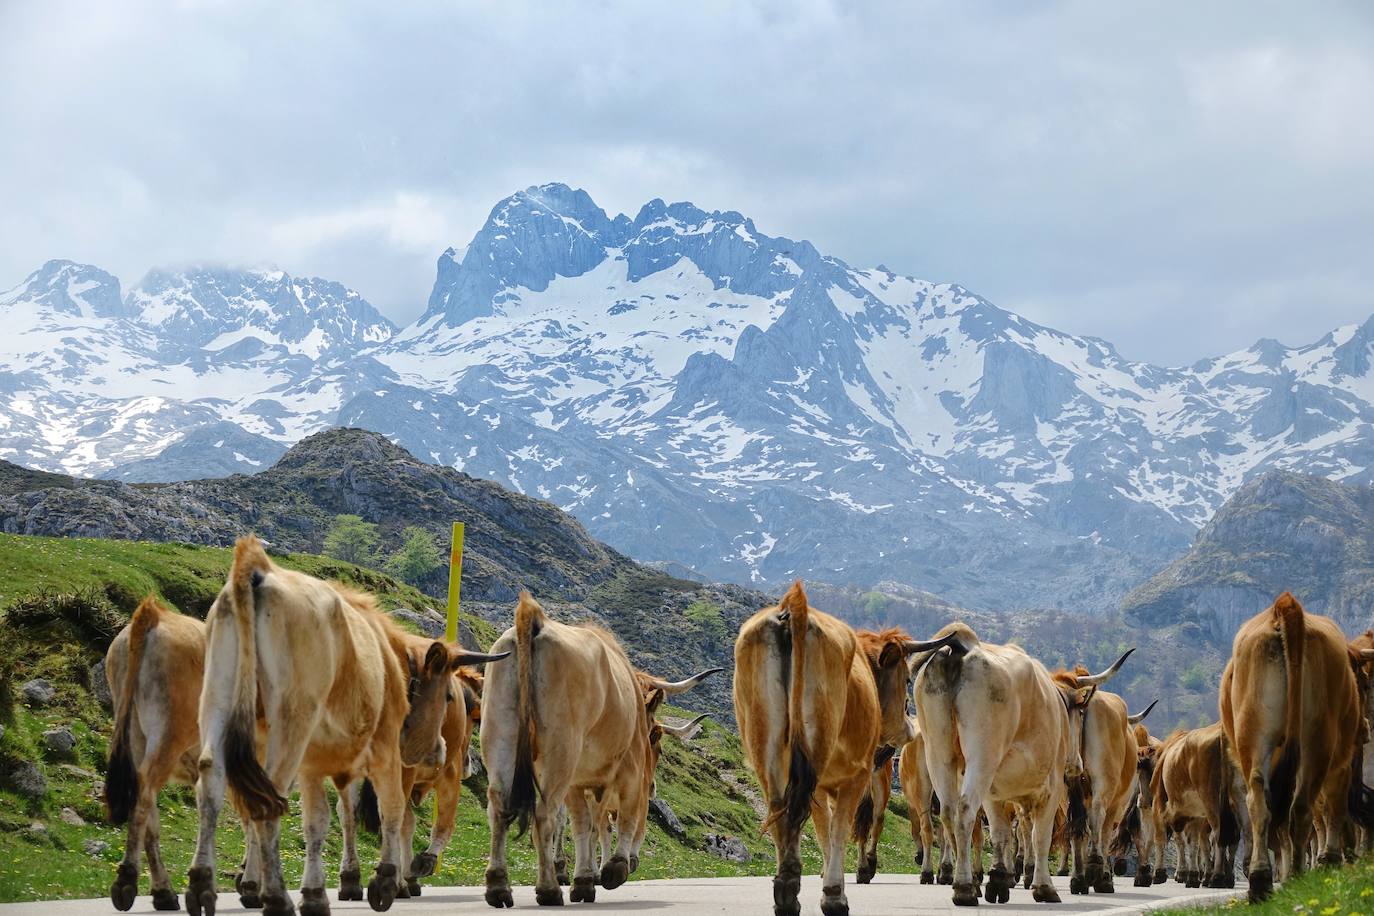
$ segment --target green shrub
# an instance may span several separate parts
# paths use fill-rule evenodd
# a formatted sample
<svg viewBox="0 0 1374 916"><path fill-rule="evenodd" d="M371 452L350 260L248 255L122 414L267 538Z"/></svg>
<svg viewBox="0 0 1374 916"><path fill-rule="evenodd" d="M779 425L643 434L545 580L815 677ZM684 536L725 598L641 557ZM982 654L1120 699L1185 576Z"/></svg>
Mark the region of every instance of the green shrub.
<svg viewBox="0 0 1374 916"><path fill-rule="evenodd" d="M327 556L353 564L368 565L374 563L378 540L377 526L364 520L356 515L341 514L335 516L323 543L323 553Z"/></svg>

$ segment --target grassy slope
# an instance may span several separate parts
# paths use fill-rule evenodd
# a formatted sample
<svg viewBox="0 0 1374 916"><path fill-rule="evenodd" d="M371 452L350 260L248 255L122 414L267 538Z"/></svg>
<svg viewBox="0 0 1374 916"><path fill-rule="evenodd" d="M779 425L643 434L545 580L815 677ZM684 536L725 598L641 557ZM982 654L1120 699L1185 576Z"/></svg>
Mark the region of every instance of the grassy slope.
<svg viewBox="0 0 1374 916"><path fill-rule="evenodd" d="M1240 912L1257 916L1290 916L1295 913L1310 916L1360 916L1374 912L1374 858L1367 857L1352 865L1337 869L1321 868L1306 873L1288 882L1263 904L1250 906L1242 898L1220 906L1180 908L1166 911L1173 916L1208 916Z"/></svg>
<svg viewBox="0 0 1374 916"><path fill-rule="evenodd" d="M0 739L0 758L40 760L51 791L35 804L0 787L0 901L105 895L123 846L122 831L104 824L100 793L110 720L88 689L90 667L103 655L104 640L65 621L21 629L0 618L0 721L6 716L3 682L15 685L35 676L49 678L60 691L53 707L33 711L17 703ZM229 550L186 545L0 535L0 610L37 595L80 593L126 616L145 594L155 592L181 611L203 615L222 584L230 562ZM727 771L743 786L753 786L735 734L710 723L689 746L667 739L658 777L659 796L669 803L689 831L686 843L676 841L652 820L638 877L772 874L772 847L757 829L760 820L746 793L717 775ZM487 851L484 782L476 777L466 781L455 838L431 883L480 884ZM323 577L340 579L373 589L385 607L433 605L435 601L379 573L320 557L297 554L277 558L277 562ZM194 847L196 815L192 790L173 786L163 793L161 808L164 855L179 890ZM880 855L885 870L910 870L913 850L908 823L897 813L889 816ZM39 747L43 729L67 724L79 737L74 761L44 760ZM299 882L303 850L295 801L282 836L288 884ZM729 863L701 849L709 832L741 838L754 856L748 864ZM239 861L243 845L237 823L226 816L220 830L220 871L226 878ZM517 886L533 882L533 853L527 837L513 843L510 869ZM803 848L809 871L819 867L819 849L809 834ZM426 803L420 813L417 849L427 840L431 807ZM488 645L497 633L486 621L473 621L478 640ZM331 873L338 867L338 832L332 836L326 860ZM84 843L100 839L110 846L101 857L86 853ZM60 816L63 808L71 808L87 823L69 826ZM375 844L363 837L363 862L375 862Z"/></svg>

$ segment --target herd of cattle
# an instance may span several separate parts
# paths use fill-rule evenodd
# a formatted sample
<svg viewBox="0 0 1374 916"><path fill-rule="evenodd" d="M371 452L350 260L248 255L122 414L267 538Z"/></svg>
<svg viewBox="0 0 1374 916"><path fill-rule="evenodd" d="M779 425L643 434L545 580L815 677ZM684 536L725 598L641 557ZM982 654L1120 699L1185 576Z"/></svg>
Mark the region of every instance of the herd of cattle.
<svg viewBox="0 0 1374 916"><path fill-rule="evenodd" d="M1102 672L1050 670L1016 646L984 643L964 623L951 623L926 642L897 631L860 632L810 606L800 583L743 624L735 646L734 704L741 737L768 809L763 827L776 845L775 913L800 913L801 831L810 818L823 858L821 910L845 915L844 854L851 839L859 844L859 883L871 880L895 768L908 803L922 883L952 884L954 903L1005 902L1021 880L1036 901L1059 902L1048 861L1053 848L1073 893L1110 892L1133 850L1138 887L1164 880L1164 852L1171 836L1178 846L1178 879L1192 886L1233 887L1237 862L1244 865L1252 901L1267 897L1275 879L1304 870L1310 854L1329 865L1374 842L1374 797L1363 776L1374 632L1349 643L1331 619L1306 613L1289 593L1240 628L1220 686L1220 722L1158 740L1106 685L1132 652ZM116 909L130 910L137 892L140 852L147 857L156 909L180 908L159 849L157 794L171 780L195 783L201 828L184 901L192 916L215 914L216 828L226 793L244 828L245 856L234 883L243 904L273 916L295 912L281 872L280 823L291 787L298 787L306 853L300 905L303 916L328 914L323 855L331 818L324 782L335 784L343 841L338 897L386 911L396 898L417 895L451 837L472 732L479 727L491 844L484 897L494 908L514 906L505 853L509 831L531 828L539 865L534 898L543 905L588 901L623 884L638 865L662 737L691 738L705 716L679 727L656 721L659 706L721 668L672 683L635 669L613 634L591 624L568 626L547 617L534 598L522 593L511 626L485 654L403 632L365 594L274 565L255 537L237 543L229 578L203 623L145 600L109 648L106 670L116 710L105 796L112 821L127 825L127 844L110 895ZM379 827L379 862L365 889L356 847L359 808L370 809ZM428 849L413 856L414 806L434 792L438 804ZM570 826L576 853L571 877L563 860L564 833ZM937 813L942 833L938 877L933 848ZM984 830L992 857L984 869Z"/></svg>

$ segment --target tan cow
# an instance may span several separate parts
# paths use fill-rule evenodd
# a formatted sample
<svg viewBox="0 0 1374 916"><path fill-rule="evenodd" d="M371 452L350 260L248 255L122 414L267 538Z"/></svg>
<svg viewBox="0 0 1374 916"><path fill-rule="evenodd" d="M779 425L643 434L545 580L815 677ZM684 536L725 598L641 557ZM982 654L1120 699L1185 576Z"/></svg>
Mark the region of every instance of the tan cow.
<svg viewBox="0 0 1374 916"><path fill-rule="evenodd" d="M774 910L780 916L798 914L801 867L799 845L803 824L812 817L823 856L821 911L830 916L849 912L843 885L844 850L859 805L869 785L878 745L902 746L909 737L904 700L909 656L936 647L892 635L877 652L884 676L877 678L855 631L841 621L810 607L799 580L776 606L764 608L743 623L735 645L734 706L748 760L761 785L769 812L764 826L772 835L779 865L774 880ZM880 689L891 695L880 699Z"/></svg>
<svg viewBox="0 0 1374 916"><path fill-rule="evenodd" d="M935 884L935 864L933 860L934 839L932 795L934 791L925 758L924 739L916 723L913 738L903 749L898 768L900 785L908 805L909 818L913 841L916 846L915 864L921 867L920 884ZM948 845L942 843L942 861Z"/></svg>
<svg viewBox="0 0 1374 916"><path fill-rule="evenodd" d="M146 852L152 883L152 901L157 910L177 910L180 906L161 855L157 797L167 782L196 783L199 734L197 711L204 667L205 625L196 619L171 612L151 596L145 598L107 650L105 674L111 693L115 715L104 794L110 821L117 825L127 824L126 848L110 893L112 902L118 910L129 911L137 894L140 850Z"/></svg>
<svg viewBox="0 0 1374 916"><path fill-rule="evenodd" d="M885 814L891 797L893 776L895 766L892 756L885 756L879 751L881 762L873 769L869 788L859 806L854 824L853 837L859 848L856 882L860 884L869 884L878 871L877 849L885 823Z"/></svg>
<svg viewBox="0 0 1374 916"><path fill-rule="evenodd" d="M1141 721L1154 707L1158 701L1153 701L1145 711L1131 716L1136 757L1135 794L1118 834L1116 855L1125 856L1133 844L1136 848L1138 862L1133 886L1148 887L1166 880L1164 857L1168 834L1162 830L1156 831L1153 813L1153 793L1151 785L1158 753L1164 743L1151 735Z"/></svg>
<svg viewBox="0 0 1374 916"><path fill-rule="evenodd" d="M1225 734L1219 722L1206 727L1173 733L1164 743L1156 758L1151 787L1153 810L1151 819L1158 833L1171 826L1179 837L1180 855L1179 877L1187 886L1234 887L1234 863L1240 833L1235 804L1244 787L1228 749Z"/></svg>
<svg viewBox="0 0 1374 916"><path fill-rule="evenodd" d="M1119 827L1131 799L1138 756L1126 702L1118 695L1094 688L1075 723L1080 728L1079 745L1082 758L1087 814L1084 831L1070 831L1074 848L1074 872L1070 881L1071 894L1087 894L1090 888L1099 893L1114 893L1113 871L1105 856L1107 843ZM1062 691L1071 692L1087 684L1090 671L1079 664L1073 672L1058 670L1051 675Z"/></svg>
<svg viewBox="0 0 1374 916"><path fill-rule="evenodd" d="M1312 829L1313 806L1319 795L1326 795L1329 816L1339 825L1346 818L1362 710L1344 636L1331 618L1307 614L1291 593L1285 592L1267 609L1242 625L1234 639L1232 656L1223 675L1220 699L1221 723L1245 780L1251 832L1249 894L1251 901L1265 900L1272 891L1274 871L1269 852L1272 831L1284 877L1306 868L1306 841ZM1334 863L1342 860L1340 846L1332 844L1340 831L1330 831L1319 861Z"/></svg>
<svg viewBox="0 0 1374 916"><path fill-rule="evenodd" d="M1030 821L1033 867L1032 894L1037 903L1060 900L1049 872L1048 857L1055 815L1066 790L1066 779L1080 785L1082 772L1076 718L1088 701L1090 692L1114 676L1125 656L1103 674L1077 678L1072 688L1055 683L1044 666L1018 647L982 643L966 624L955 622L941 629L939 641L947 645L935 652L918 675L913 690L924 737L927 764L946 818L952 823L955 843L954 904L977 905L978 897L971 840L979 806L987 813L994 856L985 897L990 902L1007 902L1012 881L1007 859L1012 828L1004 812L1008 803ZM1081 815L1082 798L1071 794L1071 819Z"/></svg>
<svg viewBox="0 0 1374 916"><path fill-rule="evenodd" d="M563 897L555 869L558 813L566 803L576 847L572 902L594 901L597 878L593 846L609 800L617 807L619 829L614 852L600 870L600 885L610 891L628 880L636 838L642 838L652 783L645 771L651 752L650 719L635 670L613 634L590 624L571 626L551 620L528 592L521 593L512 625L497 641L493 649L515 652L514 663L492 666L487 675L482 701L481 746L489 780L487 811L492 836L484 899L494 908L514 906L506 863L507 834L514 823L523 831L532 819L539 866L534 896L540 905L562 905Z"/></svg>
<svg viewBox="0 0 1374 916"><path fill-rule="evenodd" d="M279 844L281 815L286 812L286 792L299 783L306 845L302 916L327 915L322 856L330 815L322 781L330 778L340 790L364 775L376 785L383 826L381 861L366 894L374 910L388 909L398 890L398 864L404 864L400 838L405 803L401 766L442 758L441 729L449 668L504 657L479 653L450 653L442 642L431 642L422 661L414 662L405 633L376 609L370 597L273 564L257 538L248 535L237 542L229 579L209 611L205 674L199 713L203 742L199 762L200 832L185 901L192 916L215 913L215 830L227 780L251 818L259 861L261 898L266 916L284 916L294 911L282 877ZM260 707L267 730L263 764L255 735L255 713ZM413 662L425 686L408 699L408 670Z"/></svg>

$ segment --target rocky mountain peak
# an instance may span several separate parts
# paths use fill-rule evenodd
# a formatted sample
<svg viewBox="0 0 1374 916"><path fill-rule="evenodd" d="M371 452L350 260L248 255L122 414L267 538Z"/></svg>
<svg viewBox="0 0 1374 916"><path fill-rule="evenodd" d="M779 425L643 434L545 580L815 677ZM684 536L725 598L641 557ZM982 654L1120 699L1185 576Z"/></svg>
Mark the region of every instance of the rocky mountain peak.
<svg viewBox="0 0 1374 916"><path fill-rule="evenodd" d="M26 302L31 307L45 308L57 313L74 317L103 318L126 317L128 312L123 303L118 278L96 267L68 260L55 259L47 262L16 287L0 294L0 308Z"/></svg>

